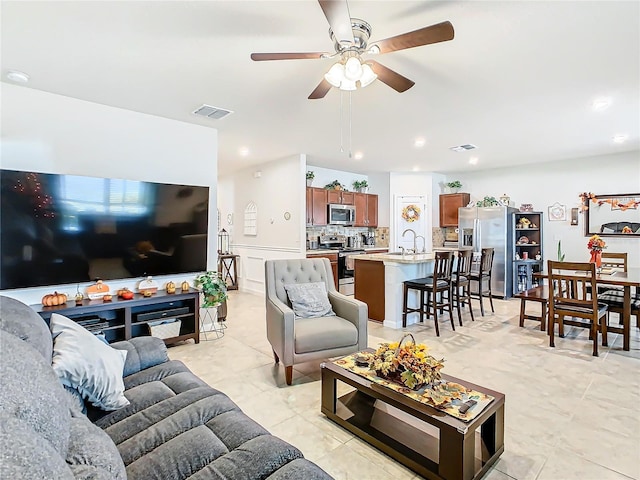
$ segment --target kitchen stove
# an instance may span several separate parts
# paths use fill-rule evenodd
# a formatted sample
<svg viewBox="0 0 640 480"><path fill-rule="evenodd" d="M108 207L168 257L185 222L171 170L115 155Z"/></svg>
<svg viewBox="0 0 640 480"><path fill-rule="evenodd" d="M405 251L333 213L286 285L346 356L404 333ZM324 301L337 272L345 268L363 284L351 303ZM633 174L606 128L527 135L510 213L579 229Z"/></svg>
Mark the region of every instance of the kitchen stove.
<svg viewBox="0 0 640 480"><path fill-rule="evenodd" d="M321 235L319 238L319 247L338 251L338 276L339 292L348 295L354 295L354 261L352 257L359 254L363 254L366 252L361 248L351 247L347 247L347 237L344 235Z"/></svg>

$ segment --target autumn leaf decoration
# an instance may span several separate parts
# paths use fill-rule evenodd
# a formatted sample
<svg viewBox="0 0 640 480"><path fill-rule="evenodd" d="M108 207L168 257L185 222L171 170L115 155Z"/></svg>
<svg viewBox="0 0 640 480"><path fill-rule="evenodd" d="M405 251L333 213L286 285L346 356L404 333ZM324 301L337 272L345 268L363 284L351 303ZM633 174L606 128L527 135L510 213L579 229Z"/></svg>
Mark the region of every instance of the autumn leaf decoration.
<svg viewBox="0 0 640 480"><path fill-rule="evenodd" d="M606 198L598 199L596 195L590 192L584 192L578 195L582 202L581 211L586 211L589 207L589 202L596 204L597 206L601 206L605 204L611 205L611 208L617 210L625 211L629 209L637 209L640 204L640 199L632 198L616 199L618 198Z"/></svg>

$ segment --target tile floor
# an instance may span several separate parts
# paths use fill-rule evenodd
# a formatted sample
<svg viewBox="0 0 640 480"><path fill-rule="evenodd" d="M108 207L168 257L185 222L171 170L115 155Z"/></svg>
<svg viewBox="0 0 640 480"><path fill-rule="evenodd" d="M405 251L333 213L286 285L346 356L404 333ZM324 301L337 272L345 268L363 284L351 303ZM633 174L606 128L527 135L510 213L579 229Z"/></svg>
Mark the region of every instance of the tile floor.
<svg viewBox="0 0 640 480"><path fill-rule="evenodd" d="M434 356L446 358L445 372L506 394L505 451L484 478L494 480L518 479L561 480L603 480L640 479L640 333L633 318L631 352L623 352L621 336L611 333L608 347L601 347L599 358L593 357L586 329L568 327L566 337L556 339L556 349L548 347L548 338L537 322L527 321L524 328L518 327L519 301L497 301L495 313L481 318L478 309L475 322L464 316L465 325L453 332L446 321L441 324L441 336L436 338L432 324L413 325L406 329L414 334L416 341L426 343ZM230 292L228 321L224 337L195 344L189 342L169 348L170 358L181 360L212 386L225 392L250 416L276 435L297 446L305 455L337 479L417 479L421 477L328 420L320 413L320 361L295 366L293 386L285 386L283 367L274 365L271 348L265 336L264 297L241 292ZM369 322L369 346L374 347L381 341L398 341L403 332Z"/></svg>

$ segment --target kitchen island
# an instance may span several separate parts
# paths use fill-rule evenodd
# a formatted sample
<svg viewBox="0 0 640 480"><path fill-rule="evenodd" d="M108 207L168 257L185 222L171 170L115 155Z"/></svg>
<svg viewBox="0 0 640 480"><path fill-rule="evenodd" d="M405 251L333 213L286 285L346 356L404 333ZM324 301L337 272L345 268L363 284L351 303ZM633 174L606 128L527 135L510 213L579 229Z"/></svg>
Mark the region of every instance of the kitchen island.
<svg viewBox="0 0 640 480"><path fill-rule="evenodd" d="M388 253L360 255L354 257L355 267L355 298L364 302L369 306L369 319L382 322L384 326L396 329L402 328L403 295L403 281L424 277L433 273L434 261L434 253L411 254ZM410 306L417 306L419 302L417 292L411 290L408 301ZM417 322L418 315L410 314L407 318L407 325Z"/></svg>

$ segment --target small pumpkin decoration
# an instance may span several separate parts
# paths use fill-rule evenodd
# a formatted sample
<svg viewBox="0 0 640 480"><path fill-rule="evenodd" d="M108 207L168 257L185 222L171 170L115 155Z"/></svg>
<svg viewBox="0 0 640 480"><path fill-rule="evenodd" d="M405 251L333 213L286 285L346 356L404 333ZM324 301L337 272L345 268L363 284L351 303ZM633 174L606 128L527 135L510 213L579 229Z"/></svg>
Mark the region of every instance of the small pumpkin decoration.
<svg viewBox="0 0 640 480"><path fill-rule="evenodd" d="M174 282L170 281L166 284L166 292L169 294L174 294L176 291L176 286Z"/></svg>
<svg viewBox="0 0 640 480"><path fill-rule="evenodd" d="M185 280L185 281L182 282L181 287L182 292L187 292L190 290L190 286L189 282Z"/></svg>
<svg viewBox="0 0 640 480"><path fill-rule="evenodd" d="M43 306L57 306L66 304L67 300L66 294L56 292L52 294L48 294L43 296L41 301Z"/></svg>
<svg viewBox="0 0 640 480"><path fill-rule="evenodd" d="M103 302L108 302L112 301L112 295L110 294L105 294L102 298Z"/></svg>
<svg viewBox="0 0 640 480"><path fill-rule="evenodd" d="M133 292L126 287L118 291L118 296L123 299L126 300L133 299L134 297L134 292Z"/></svg>

